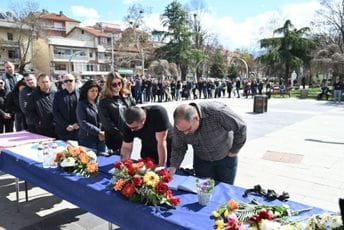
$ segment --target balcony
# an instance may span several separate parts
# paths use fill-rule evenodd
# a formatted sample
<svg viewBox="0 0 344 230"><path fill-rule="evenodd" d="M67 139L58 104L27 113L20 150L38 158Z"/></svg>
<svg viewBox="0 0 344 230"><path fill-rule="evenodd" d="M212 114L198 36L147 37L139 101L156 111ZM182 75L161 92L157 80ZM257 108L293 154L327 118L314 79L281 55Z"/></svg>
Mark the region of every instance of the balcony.
<svg viewBox="0 0 344 230"><path fill-rule="evenodd" d="M89 60L88 56L73 55L61 54L54 54L53 60L54 58L54 60L58 59L61 60L69 61L72 56L73 61L77 60L81 61L85 61Z"/></svg>
<svg viewBox="0 0 344 230"><path fill-rule="evenodd" d="M45 28L43 29L50 30L65 31L66 31L66 27L56 26L47 25L43 27Z"/></svg>

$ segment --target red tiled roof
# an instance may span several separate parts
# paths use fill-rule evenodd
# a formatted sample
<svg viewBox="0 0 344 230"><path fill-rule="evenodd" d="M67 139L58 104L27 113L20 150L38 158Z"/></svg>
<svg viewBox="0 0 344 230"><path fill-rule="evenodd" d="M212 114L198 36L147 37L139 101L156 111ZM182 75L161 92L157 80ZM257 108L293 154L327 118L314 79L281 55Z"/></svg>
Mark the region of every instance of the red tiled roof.
<svg viewBox="0 0 344 230"><path fill-rule="evenodd" d="M77 28L85 31L97 37L105 37L110 38L111 36L107 34L97 30L91 27L75 27L70 31L68 32L67 36L74 30Z"/></svg>
<svg viewBox="0 0 344 230"><path fill-rule="evenodd" d="M64 21L75 22L80 23L80 21L75 20L68 17L63 14L49 13L43 15L41 15L40 18L45 19L55 20L60 21Z"/></svg>

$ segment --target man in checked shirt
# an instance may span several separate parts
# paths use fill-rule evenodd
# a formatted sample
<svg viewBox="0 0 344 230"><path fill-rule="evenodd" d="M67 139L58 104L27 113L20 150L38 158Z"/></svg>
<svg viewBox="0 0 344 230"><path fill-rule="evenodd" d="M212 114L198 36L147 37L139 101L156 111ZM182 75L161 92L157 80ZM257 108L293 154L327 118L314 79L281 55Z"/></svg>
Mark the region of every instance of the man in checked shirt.
<svg viewBox="0 0 344 230"><path fill-rule="evenodd" d="M221 102L207 102L184 104L177 107L174 112L174 123L175 123L172 141L171 164L169 171L172 176L181 164L184 158L187 148L187 144L192 145L194 152L194 160L193 165L197 177L209 177L222 182L233 184L236 175L238 159L237 154L246 141L246 125L244 121L226 105Z"/></svg>

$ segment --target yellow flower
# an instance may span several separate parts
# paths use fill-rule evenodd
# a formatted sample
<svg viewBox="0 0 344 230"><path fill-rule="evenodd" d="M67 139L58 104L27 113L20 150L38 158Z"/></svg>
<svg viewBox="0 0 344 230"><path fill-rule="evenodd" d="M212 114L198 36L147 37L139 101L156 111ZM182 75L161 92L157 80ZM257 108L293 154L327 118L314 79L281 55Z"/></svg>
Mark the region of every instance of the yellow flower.
<svg viewBox="0 0 344 230"><path fill-rule="evenodd" d="M227 208L224 212L224 217L226 217L230 214L229 213Z"/></svg>
<svg viewBox="0 0 344 230"><path fill-rule="evenodd" d="M218 212L217 211L213 211L212 214L212 216L216 218L220 216Z"/></svg>
<svg viewBox="0 0 344 230"><path fill-rule="evenodd" d="M222 219L218 219L217 221L216 219L215 226L217 230L222 230L224 227L224 221Z"/></svg>
<svg viewBox="0 0 344 230"><path fill-rule="evenodd" d="M144 183L149 186L155 187L155 186L159 181L159 176L154 172L148 172L144 175L143 179Z"/></svg>

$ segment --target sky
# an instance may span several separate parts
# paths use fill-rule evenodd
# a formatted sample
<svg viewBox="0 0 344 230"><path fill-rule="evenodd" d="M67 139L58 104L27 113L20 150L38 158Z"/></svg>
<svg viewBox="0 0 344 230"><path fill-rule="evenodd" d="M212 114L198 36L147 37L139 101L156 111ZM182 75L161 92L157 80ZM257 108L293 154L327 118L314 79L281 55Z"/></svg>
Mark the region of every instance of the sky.
<svg viewBox="0 0 344 230"><path fill-rule="evenodd" d="M201 24L208 33L216 35L220 44L227 49L231 50L240 49L244 49L250 51L259 50L259 40L265 37L271 37L274 29L281 27L288 18L297 29L305 26L309 26L310 21L314 20L316 11L320 8L319 0L238 0L178 0L183 5L193 6L192 2L203 2L204 10L197 18L201 21ZM128 14L128 8L134 4L141 4L145 10L144 14L145 27L152 29L162 30L163 28L160 23L160 16L164 11L166 7L173 0L64 0L29 0L38 4L39 9L45 9L51 12L59 13L61 11L68 17L81 21L83 25L91 25L96 21L116 23L120 24L124 30L125 25L123 22L124 17ZM0 11L7 11L11 9L11 4L20 2L22 6L24 1L16 0L0 0Z"/></svg>

